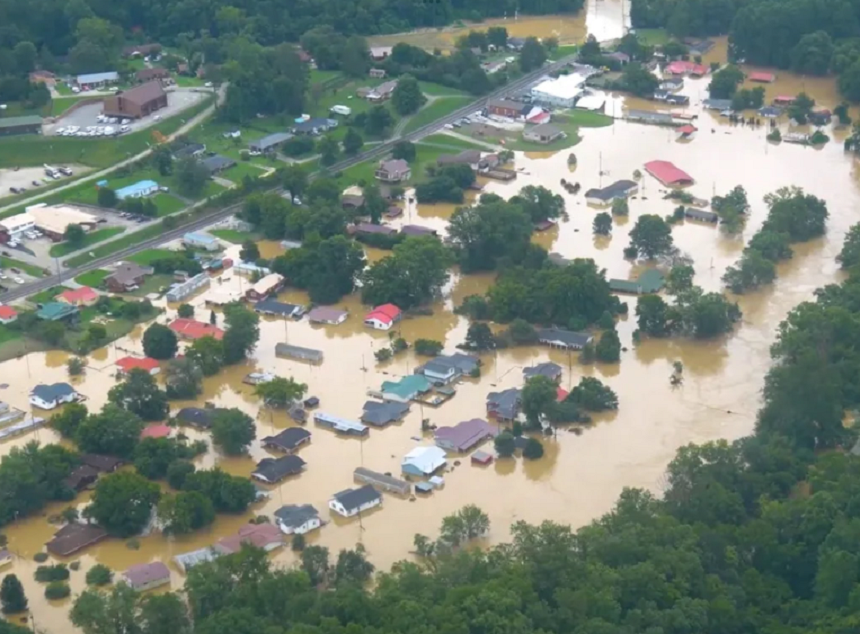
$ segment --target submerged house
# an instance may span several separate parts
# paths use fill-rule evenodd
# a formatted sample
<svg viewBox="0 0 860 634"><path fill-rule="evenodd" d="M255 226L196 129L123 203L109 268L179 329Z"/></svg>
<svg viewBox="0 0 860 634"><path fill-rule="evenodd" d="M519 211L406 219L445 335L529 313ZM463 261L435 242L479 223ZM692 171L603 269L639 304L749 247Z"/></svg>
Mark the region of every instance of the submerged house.
<svg viewBox="0 0 860 634"><path fill-rule="evenodd" d="M538 341L543 344L558 348L578 350L582 348L593 340L593 337L587 333L576 332L555 328L538 330Z"/></svg>
<svg viewBox="0 0 860 634"><path fill-rule="evenodd" d="M323 360L323 351L282 343L277 343L275 349L276 355L280 357L285 357L297 360L313 363L321 363Z"/></svg>
<svg viewBox="0 0 860 634"><path fill-rule="evenodd" d="M497 392L492 392L488 394L486 403L487 415L502 421L513 421L517 416L519 412L522 391L518 388L511 388Z"/></svg>
<svg viewBox="0 0 860 634"><path fill-rule="evenodd" d="M528 380L529 379L538 376L545 376L558 383L562 375L562 367L556 363L550 362L546 362L531 366L523 369L524 379Z"/></svg>
<svg viewBox="0 0 860 634"><path fill-rule="evenodd" d="M374 401L365 401L363 408L363 413L361 417L362 422L375 427L383 427L389 424L401 420L410 410L408 403L393 401L380 402Z"/></svg>
<svg viewBox="0 0 860 634"><path fill-rule="evenodd" d="M434 434L436 445L446 451L459 452L466 452L488 439L495 438L499 433L498 429L484 420L475 418L458 424L452 427L439 427Z"/></svg>
<svg viewBox="0 0 860 634"><path fill-rule="evenodd" d="M444 450L437 446L420 446L413 449L404 456L401 464L401 468L404 473L415 476L429 476L436 472L447 464L447 458Z"/></svg>
<svg viewBox="0 0 860 634"><path fill-rule="evenodd" d="M354 471L354 480L359 483L371 485L376 489L401 495L408 495L411 490L411 485L407 482L387 474L372 471L363 467L357 467Z"/></svg>
<svg viewBox="0 0 860 634"><path fill-rule="evenodd" d="M265 458L258 463L255 470L251 473L251 477L269 484L273 484L282 480L289 476L296 475L302 472L306 464L299 456L293 455L286 455L276 459L272 458Z"/></svg>
<svg viewBox="0 0 860 634"><path fill-rule="evenodd" d="M273 436L264 437L261 441L264 447L273 450L291 454L303 445L310 442L311 437L311 433L303 428L290 427Z"/></svg>
<svg viewBox="0 0 860 634"><path fill-rule="evenodd" d="M161 561L142 564L132 566L125 571L122 576L124 581L136 591L141 592L155 588L170 583L170 572L166 565Z"/></svg>
<svg viewBox="0 0 860 634"><path fill-rule="evenodd" d="M431 390L431 385L427 378L422 375L417 374L406 376L397 381L384 381L381 388L381 396L386 401L394 401L402 403L406 403Z"/></svg>
<svg viewBox="0 0 860 634"><path fill-rule="evenodd" d="M441 355L434 358L416 370L417 373L421 373L430 381L434 383L447 383L455 380L464 375L470 375L478 369L480 365L480 359L474 356L461 353L456 353L452 355Z"/></svg>
<svg viewBox="0 0 860 634"><path fill-rule="evenodd" d="M302 535L321 527L322 522L318 512L315 507L309 504L301 505L285 505L278 509L274 512L275 522L282 532L287 535L298 534Z"/></svg>
<svg viewBox="0 0 860 634"><path fill-rule="evenodd" d="M366 485L356 489L347 489L336 493L329 502L329 509L344 517L352 517L362 512L378 506L382 503L382 495L370 485Z"/></svg>
<svg viewBox="0 0 860 634"><path fill-rule="evenodd" d="M357 436L365 436L370 432L368 427L358 422L341 418L322 412L318 412L314 414L314 422L321 426L329 428L339 433Z"/></svg>
<svg viewBox="0 0 860 634"><path fill-rule="evenodd" d="M59 557L65 557L73 554L86 547L96 543L108 537L107 531L98 526L90 524L73 522L60 529L46 545L47 552Z"/></svg>

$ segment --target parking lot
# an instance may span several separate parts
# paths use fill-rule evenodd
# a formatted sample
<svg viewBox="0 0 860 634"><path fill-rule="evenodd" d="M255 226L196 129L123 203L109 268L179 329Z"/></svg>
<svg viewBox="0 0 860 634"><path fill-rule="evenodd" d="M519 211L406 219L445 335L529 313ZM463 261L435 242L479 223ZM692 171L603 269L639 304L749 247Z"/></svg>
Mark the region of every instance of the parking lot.
<svg viewBox="0 0 860 634"><path fill-rule="evenodd" d="M100 122L98 118L103 108L102 102L83 106L60 118L56 123L44 125L43 134L47 135L68 134L68 128L77 129L72 136L96 138L107 136L103 134L87 134L97 128L112 127L116 135L120 133L121 123L108 123ZM168 105L152 115L136 120L129 121L126 133L145 129L161 120L169 118L195 105L204 99L208 91L204 89L190 89L176 88L168 92Z"/></svg>
<svg viewBox="0 0 860 634"><path fill-rule="evenodd" d="M28 195L37 193L48 185L61 182L71 177L59 174L57 179L53 179L47 176L44 167L22 167L18 169L0 169L0 198L16 195L22 191ZM90 170L90 168L78 165L64 165L72 171L74 176L78 176Z"/></svg>

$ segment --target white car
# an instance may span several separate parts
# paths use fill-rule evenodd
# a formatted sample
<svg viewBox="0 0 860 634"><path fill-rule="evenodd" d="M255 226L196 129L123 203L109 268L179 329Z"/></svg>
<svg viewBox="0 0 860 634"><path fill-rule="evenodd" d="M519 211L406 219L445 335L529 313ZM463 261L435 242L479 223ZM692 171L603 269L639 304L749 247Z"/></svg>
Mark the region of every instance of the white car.
<svg viewBox="0 0 860 634"><path fill-rule="evenodd" d="M15 277L14 280L15 283L20 284L24 284L24 279L23 279L19 277Z"/></svg>
<svg viewBox="0 0 860 634"><path fill-rule="evenodd" d="M72 87L71 89L73 93L77 94L81 92L80 88L76 87Z"/></svg>
<svg viewBox="0 0 860 634"><path fill-rule="evenodd" d="M204 86L208 88L209 88L213 87L213 83L210 81L206 82L205 82Z"/></svg>
<svg viewBox="0 0 860 634"><path fill-rule="evenodd" d="M8 276L2 273L0 273L0 280L4 280L8 279Z"/></svg>

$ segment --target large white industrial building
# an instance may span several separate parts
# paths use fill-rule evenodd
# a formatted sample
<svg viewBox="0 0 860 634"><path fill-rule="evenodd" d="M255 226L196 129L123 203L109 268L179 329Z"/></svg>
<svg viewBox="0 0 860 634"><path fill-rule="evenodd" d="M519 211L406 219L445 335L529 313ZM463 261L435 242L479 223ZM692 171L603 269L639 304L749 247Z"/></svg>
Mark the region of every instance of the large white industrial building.
<svg viewBox="0 0 860 634"><path fill-rule="evenodd" d="M579 96L583 93L586 77L577 73L567 74L554 79L548 79L538 84L531 89L531 96L536 103L561 108L572 108Z"/></svg>

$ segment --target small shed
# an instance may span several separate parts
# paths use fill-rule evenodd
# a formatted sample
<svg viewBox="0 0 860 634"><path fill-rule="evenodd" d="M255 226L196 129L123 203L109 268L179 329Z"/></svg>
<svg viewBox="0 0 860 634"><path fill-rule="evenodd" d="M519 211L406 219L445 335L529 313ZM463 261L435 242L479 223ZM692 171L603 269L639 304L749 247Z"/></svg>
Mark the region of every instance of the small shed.
<svg viewBox="0 0 860 634"><path fill-rule="evenodd" d="M283 343L277 343L275 349L276 355L279 356L312 363L321 363L323 360L323 352L319 350L301 347Z"/></svg>
<svg viewBox="0 0 860 634"><path fill-rule="evenodd" d="M493 462L493 457L490 453L480 450L474 453L471 457L472 464L482 465L487 465Z"/></svg>

